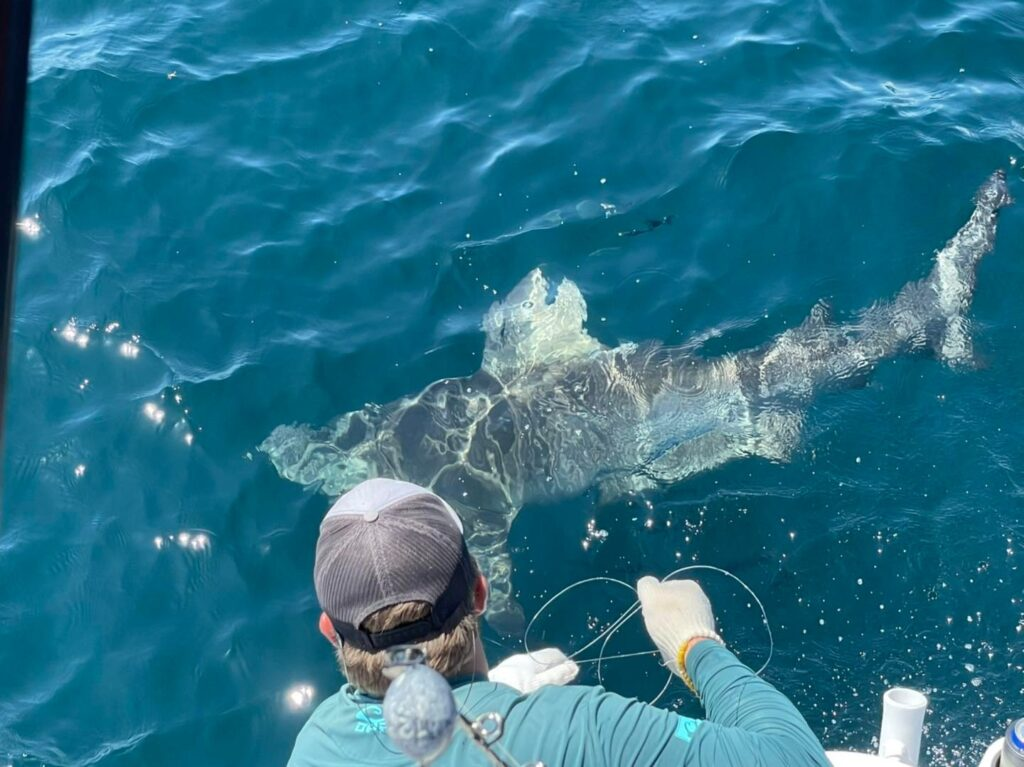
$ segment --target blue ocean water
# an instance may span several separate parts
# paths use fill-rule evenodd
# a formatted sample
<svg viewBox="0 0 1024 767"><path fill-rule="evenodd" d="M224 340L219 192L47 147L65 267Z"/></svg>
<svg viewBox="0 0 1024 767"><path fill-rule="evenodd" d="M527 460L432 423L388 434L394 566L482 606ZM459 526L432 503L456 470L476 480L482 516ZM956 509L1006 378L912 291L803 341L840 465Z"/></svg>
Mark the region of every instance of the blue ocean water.
<svg viewBox="0 0 1024 767"><path fill-rule="evenodd" d="M289 705L297 685L308 685L313 704L340 684L328 646L316 634L311 572L318 522L330 501L281 479L255 447L280 423L320 423L370 402L388 402L442 377L470 374L480 366L482 313L534 266L578 283L590 305L589 331L607 344L652 338L675 344L705 335L707 354L761 345L826 298L845 316L928 272L931 255L969 216L973 191L994 168L1007 167L1012 191L1022 197L1024 10L1016 0L621 2L288 2L42 0L36 6L0 541L0 762L16 765L281 765L309 709ZM741 460L649 496L598 506L596 493L522 511L512 530L514 581L528 613L575 579L605 574L628 580L695 562L730 568L763 599L777 642L766 676L794 699L828 747L870 747L885 687L903 682L932 694L925 749L932 765L970 764L1024 706L1024 358L1021 344L1024 205L1003 211L997 248L981 265L973 311L979 365L956 371L924 356L883 363L868 386L823 397L810 412L802 448L789 464ZM576 648L630 599L610 586L584 586L538 621L537 640ZM728 641L753 665L766 658L767 640L752 601L727 578L703 576ZM664 678L652 659L613 662L604 681L623 693L653 697ZM614 640L619 652L646 647L636 625ZM666 704L699 710L678 684ZM495 660L515 643L488 633Z"/></svg>

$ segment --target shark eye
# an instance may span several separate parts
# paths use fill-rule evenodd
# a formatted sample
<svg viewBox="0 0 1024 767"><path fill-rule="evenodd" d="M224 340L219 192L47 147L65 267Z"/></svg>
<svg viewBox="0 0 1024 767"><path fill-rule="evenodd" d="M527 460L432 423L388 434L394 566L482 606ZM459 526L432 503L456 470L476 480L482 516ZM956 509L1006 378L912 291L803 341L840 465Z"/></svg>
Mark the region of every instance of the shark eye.
<svg viewBox="0 0 1024 767"><path fill-rule="evenodd" d="M526 300L521 304L522 308L526 309L530 309L532 308L534 304L532 300Z"/></svg>

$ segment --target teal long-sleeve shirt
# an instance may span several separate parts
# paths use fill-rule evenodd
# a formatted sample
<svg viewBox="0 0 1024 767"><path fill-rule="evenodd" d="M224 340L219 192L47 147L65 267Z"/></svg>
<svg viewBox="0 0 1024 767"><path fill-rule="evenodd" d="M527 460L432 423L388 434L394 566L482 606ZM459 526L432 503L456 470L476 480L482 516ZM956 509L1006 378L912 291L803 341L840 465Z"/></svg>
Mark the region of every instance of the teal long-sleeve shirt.
<svg viewBox="0 0 1024 767"><path fill-rule="evenodd" d="M828 767L829 763L818 740L791 702L717 643L705 640L692 647L685 662L706 710L707 720L695 720L591 686L544 687L526 696L505 685L484 681L453 681L454 696L461 711L471 719L493 710L504 716L505 728L499 745L519 764L540 761L548 767L613 765L703 767ZM412 764L388 741L380 700L364 696L348 685L319 705L298 736L288 767L337 767L341 765L374 765L378 767ZM438 765L484 765L488 763L474 745L458 730L449 749L434 763Z"/></svg>

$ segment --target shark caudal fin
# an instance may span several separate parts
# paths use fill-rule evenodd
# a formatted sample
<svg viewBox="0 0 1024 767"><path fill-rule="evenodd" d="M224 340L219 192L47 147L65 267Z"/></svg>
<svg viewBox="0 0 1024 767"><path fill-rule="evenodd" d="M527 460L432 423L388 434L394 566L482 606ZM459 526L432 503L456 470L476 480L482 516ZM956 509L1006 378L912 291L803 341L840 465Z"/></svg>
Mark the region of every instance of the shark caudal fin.
<svg viewBox="0 0 1024 767"><path fill-rule="evenodd" d="M1009 194L1005 170L999 169L993 173L979 189L976 193L974 201L977 206L988 210L995 211L1013 204L1016 200Z"/></svg>
<svg viewBox="0 0 1024 767"><path fill-rule="evenodd" d="M939 317L930 341L938 356L951 365L967 364L973 361L972 339L967 315L973 298L978 263L994 246L998 211L1014 202L1008 190L1005 171L999 169L989 177L975 195L975 208L969 220L936 256L935 266L926 281L935 292Z"/></svg>

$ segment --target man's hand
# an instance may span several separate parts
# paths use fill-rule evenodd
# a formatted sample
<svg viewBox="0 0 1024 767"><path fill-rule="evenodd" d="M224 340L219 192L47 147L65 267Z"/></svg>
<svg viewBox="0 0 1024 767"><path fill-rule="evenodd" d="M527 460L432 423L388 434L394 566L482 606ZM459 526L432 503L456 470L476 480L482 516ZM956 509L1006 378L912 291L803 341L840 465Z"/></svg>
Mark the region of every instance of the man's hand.
<svg viewBox="0 0 1024 767"><path fill-rule="evenodd" d="M710 603L700 586L693 580L673 580L662 582L648 575L637 582L637 590L646 629L657 647L667 667L674 673L688 680L685 670L685 653L692 640L706 638L722 642L715 628L715 622Z"/></svg>
<svg viewBox="0 0 1024 767"><path fill-rule="evenodd" d="M488 677L490 681L505 684L523 693L529 693L545 685L567 685L575 679L579 672L578 665L556 648L545 648L526 654L513 655L491 668Z"/></svg>

